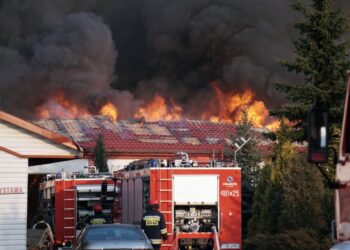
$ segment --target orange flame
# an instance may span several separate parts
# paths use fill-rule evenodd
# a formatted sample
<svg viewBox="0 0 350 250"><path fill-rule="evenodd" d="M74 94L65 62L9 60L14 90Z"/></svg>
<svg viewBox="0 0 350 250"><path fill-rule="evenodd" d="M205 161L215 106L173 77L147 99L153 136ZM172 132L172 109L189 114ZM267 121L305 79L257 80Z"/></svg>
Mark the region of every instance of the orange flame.
<svg viewBox="0 0 350 250"><path fill-rule="evenodd" d="M49 119L51 116L49 110L42 106L38 108L38 116L42 119Z"/></svg>
<svg viewBox="0 0 350 250"><path fill-rule="evenodd" d="M281 124L281 122L277 120L276 120L274 121L273 121L270 123L266 125L266 128L271 131L276 131L280 128Z"/></svg>
<svg viewBox="0 0 350 250"><path fill-rule="evenodd" d="M100 110L100 113L103 115L107 116L113 120L116 121L118 117L118 109L111 103L109 102L103 106Z"/></svg>
<svg viewBox="0 0 350 250"><path fill-rule="evenodd" d="M176 105L174 101L170 99L170 104L168 107L164 98L162 97L157 93L152 101L143 107L138 110L134 117L137 118L142 118L146 120L146 121L150 121L167 120L165 121L173 120L177 120L181 119L181 114L183 110L180 106Z"/></svg>
<svg viewBox="0 0 350 250"><path fill-rule="evenodd" d="M254 127L258 128L262 128L264 127L270 130L276 130L279 126L279 122L274 120L270 122L268 109L266 108L265 104L261 101L254 100L254 94L249 90L244 91L243 93L237 94L224 94L220 88L216 84L212 84L216 95L214 100L210 104L218 106L218 115L210 115L210 111L204 112L202 116L203 119L209 118L210 121L215 122L237 122L241 121L242 117L242 108L246 108L248 117L248 119L252 121Z"/></svg>
<svg viewBox="0 0 350 250"><path fill-rule="evenodd" d="M43 119L47 119L53 117L78 118L76 117L86 117L90 116L90 113L84 108L80 106L78 106L70 102L66 99L65 99L63 91L59 91L43 105L37 108L37 112L39 117Z"/></svg>
<svg viewBox="0 0 350 250"><path fill-rule="evenodd" d="M265 105L262 101L254 100L254 93L249 90L239 93L224 93L215 83L212 86L215 92L215 97L207 103L209 104L201 116L202 119L214 122L239 122L242 118L242 108L246 109L249 118L252 122L254 127L259 128L266 128L273 131L280 127L280 122L271 118ZM148 121L157 121L162 120L169 121L182 119L183 109L172 100L166 100L157 93L151 101L139 109L134 116L136 118L142 118ZM74 118L81 117L87 117L92 115L87 109L79 105L72 103L64 97L64 92L58 91L54 96L49 99L46 103L38 108L37 112L40 118L47 119L54 117ZM110 101L100 108L99 113L108 117L115 121L118 119L118 109Z"/></svg>

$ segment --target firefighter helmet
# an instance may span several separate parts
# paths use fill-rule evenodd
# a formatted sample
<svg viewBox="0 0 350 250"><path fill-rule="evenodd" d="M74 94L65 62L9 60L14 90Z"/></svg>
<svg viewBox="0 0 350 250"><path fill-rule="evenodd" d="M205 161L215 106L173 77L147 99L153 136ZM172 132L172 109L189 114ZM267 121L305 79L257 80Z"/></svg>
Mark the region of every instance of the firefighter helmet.
<svg viewBox="0 0 350 250"><path fill-rule="evenodd" d="M94 211L95 212L102 212L103 209L101 205L97 204L96 206L95 204Z"/></svg>
<svg viewBox="0 0 350 250"><path fill-rule="evenodd" d="M159 207L159 203L158 200L152 200L149 202L149 206L152 207Z"/></svg>

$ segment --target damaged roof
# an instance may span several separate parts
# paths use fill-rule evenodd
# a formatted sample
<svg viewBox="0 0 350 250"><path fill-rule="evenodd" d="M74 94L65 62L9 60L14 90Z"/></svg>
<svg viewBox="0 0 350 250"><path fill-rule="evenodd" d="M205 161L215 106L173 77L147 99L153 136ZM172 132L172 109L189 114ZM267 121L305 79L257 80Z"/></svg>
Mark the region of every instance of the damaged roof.
<svg viewBox="0 0 350 250"><path fill-rule="evenodd" d="M121 152L166 152L173 153L178 151L197 152L222 152L230 135L235 132L235 125L227 123L215 123L207 121L195 121L191 120L169 121L146 122L138 121L114 121L104 116L91 116L93 117L74 119L49 119L33 121L37 125L52 131L68 136L81 145L87 153L92 152L99 134L103 136L106 150L109 154Z"/></svg>

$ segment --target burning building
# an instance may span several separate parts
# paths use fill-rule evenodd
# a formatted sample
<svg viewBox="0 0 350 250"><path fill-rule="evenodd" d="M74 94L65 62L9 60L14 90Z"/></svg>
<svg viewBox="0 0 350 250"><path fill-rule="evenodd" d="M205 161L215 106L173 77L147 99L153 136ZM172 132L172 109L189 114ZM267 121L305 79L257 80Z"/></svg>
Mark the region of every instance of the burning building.
<svg viewBox="0 0 350 250"><path fill-rule="evenodd" d="M92 116L87 118L73 119L46 119L33 122L39 126L66 136L77 142L84 150L84 158L93 159L94 148L99 135L103 136L105 145L105 149L109 160L110 171L116 170L124 166L130 161L139 159L158 158L170 158L180 151L188 152L191 156L199 162L207 163L214 159L223 159L223 153L231 134L235 134L235 126L231 123L186 120L172 121L163 121L149 122L136 120L132 121L114 121L104 116Z"/></svg>
<svg viewBox="0 0 350 250"><path fill-rule="evenodd" d="M235 126L231 123L187 120L147 122L138 120L130 121L115 121L105 116L91 116L83 118L62 119L44 119L35 121L31 123L0 111L0 152L1 156L0 165L1 171L0 176L1 182L0 205L2 213L0 217L0 225L9 223L8 218L15 217L19 224L11 226L7 231L16 230L25 231L26 225L31 225L31 220L39 207L39 201L37 193L40 174L55 173L59 171L78 171L90 164L93 157L93 150L98 136L103 135L110 171L118 170L134 160L152 158L172 158L177 151L184 151L189 153L193 159L203 164L207 163L214 159L222 159L223 151L230 134L235 133ZM7 202L16 202L21 198L21 209L13 211L6 208ZM17 238L16 244L25 244L25 233ZM26 210L28 197L31 197L27 212Z"/></svg>

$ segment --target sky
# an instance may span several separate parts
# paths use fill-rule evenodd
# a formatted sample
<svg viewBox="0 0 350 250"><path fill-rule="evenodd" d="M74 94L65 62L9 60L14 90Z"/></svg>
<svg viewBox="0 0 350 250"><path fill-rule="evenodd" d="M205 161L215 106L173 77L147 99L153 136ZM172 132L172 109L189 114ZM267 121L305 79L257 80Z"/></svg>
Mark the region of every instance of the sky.
<svg viewBox="0 0 350 250"><path fill-rule="evenodd" d="M290 8L291 0L128 0L0 0L0 109L27 119L37 118L37 110L44 105L55 105L52 101L58 93L71 103L84 107L93 114L97 113L101 106L107 102L111 102L118 107L120 119L132 118L138 109L153 99L156 93L165 98L181 106L185 118L198 119L204 108L210 108L215 92L213 86L217 86L223 93L241 93L249 88L254 94L256 99L263 101L268 108L278 107L283 102L283 98L272 86L273 81L300 85L302 77L288 72L278 64L277 59L292 59L294 50L292 41L299 36L292 24L301 17ZM338 0L334 3L349 15L350 2Z"/></svg>

